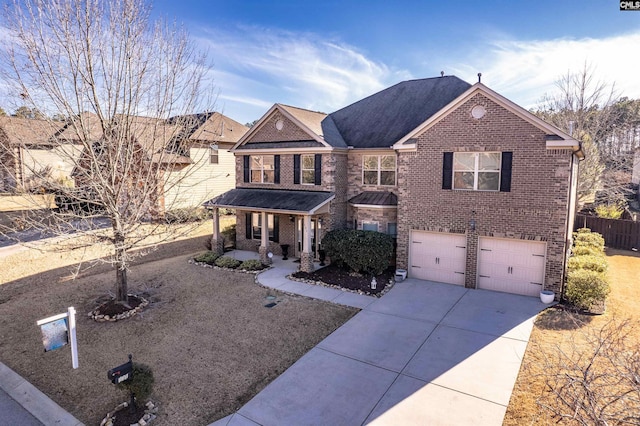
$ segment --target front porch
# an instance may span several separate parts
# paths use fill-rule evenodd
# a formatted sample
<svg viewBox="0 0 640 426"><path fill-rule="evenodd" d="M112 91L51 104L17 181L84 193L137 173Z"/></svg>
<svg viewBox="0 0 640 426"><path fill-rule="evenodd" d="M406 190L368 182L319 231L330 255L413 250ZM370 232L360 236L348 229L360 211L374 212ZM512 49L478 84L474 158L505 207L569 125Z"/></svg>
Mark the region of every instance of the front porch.
<svg viewBox="0 0 640 426"><path fill-rule="evenodd" d="M290 257L299 258L301 271L312 272L315 268L313 263L319 261L320 243L324 234L328 230L330 201L335 197L333 193L316 191L272 190L237 188L209 201L206 206L213 210L213 225L212 250L222 253L223 249L219 223L219 208L236 208L236 247L241 250L256 251L261 262L270 265L275 255L281 256L286 253Z"/></svg>

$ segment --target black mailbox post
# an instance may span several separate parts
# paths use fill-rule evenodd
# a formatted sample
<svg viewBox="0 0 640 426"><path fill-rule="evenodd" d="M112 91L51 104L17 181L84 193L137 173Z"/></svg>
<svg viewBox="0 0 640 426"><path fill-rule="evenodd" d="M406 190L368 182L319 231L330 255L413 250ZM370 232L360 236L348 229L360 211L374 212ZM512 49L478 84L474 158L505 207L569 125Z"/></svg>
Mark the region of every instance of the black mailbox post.
<svg viewBox="0 0 640 426"><path fill-rule="evenodd" d="M130 353L128 362L112 369L108 371L108 378L112 383L117 384L132 379L133 375L132 355Z"/></svg>

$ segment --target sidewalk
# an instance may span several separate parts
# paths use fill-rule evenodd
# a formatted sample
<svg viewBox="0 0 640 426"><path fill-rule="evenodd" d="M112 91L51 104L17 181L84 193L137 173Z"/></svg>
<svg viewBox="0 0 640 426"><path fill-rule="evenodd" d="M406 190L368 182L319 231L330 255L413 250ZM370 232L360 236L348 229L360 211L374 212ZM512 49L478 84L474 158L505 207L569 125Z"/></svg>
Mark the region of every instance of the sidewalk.
<svg viewBox="0 0 640 426"><path fill-rule="evenodd" d="M0 425L23 426L38 426L42 425L49 426L79 426L83 424L40 391L4 364L0 362Z"/></svg>

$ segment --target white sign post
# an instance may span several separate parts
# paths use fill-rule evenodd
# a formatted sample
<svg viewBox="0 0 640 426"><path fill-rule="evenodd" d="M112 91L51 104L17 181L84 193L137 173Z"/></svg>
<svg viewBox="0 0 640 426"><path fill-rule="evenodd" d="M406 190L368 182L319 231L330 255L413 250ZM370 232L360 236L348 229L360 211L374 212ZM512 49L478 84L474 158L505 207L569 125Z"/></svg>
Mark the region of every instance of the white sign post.
<svg viewBox="0 0 640 426"><path fill-rule="evenodd" d="M76 332L76 320L75 316L76 312L74 307L69 307L67 313L60 314L37 321L37 325L41 327L45 352L57 349L67 344L71 345L72 365L74 369L78 369L78 356Z"/></svg>

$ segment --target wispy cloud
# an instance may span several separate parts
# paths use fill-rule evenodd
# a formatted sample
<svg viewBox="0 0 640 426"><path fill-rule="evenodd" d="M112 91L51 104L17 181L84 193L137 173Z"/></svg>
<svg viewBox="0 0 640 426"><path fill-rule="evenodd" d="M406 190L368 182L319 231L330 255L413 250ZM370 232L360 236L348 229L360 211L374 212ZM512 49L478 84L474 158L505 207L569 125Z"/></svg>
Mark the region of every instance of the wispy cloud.
<svg viewBox="0 0 640 426"><path fill-rule="evenodd" d="M198 40L208 51L214 63L214 75L220 90L219 102L231 101L244 104L245 109L257 113L256 119L266 110L264 104L286 103L305 108L329 112L333 111L402 79L410 77L409 72L392 70L383 63L374 61L355 48L336 40L329 40L314 34L298 33L253 27L243 27L233 31L224 32L207 29L201 33ZM259 114L255 107L263 108ZM233 110L241 106L232 106Z"/></svg>
<svg viewBox="0 0 640 426"><path fill-rule="evenodd" d="M598 39L591 38L575 39L535 40L505 40L493 41L483 47L482 52L471 54L465 64L458 67L456 73L470 82L477 81L476 73L480 70L483 74L482 81L490 87L525 107L535 106L545 94L552 94L556 89L555 82L568 72L579 72L586 65L592 69L596 80L615 86L620 95L635 98L640 98L640 80L635 76L640 66L640 56L636 54L640 41L640 32L627 34Z"/></svg>

